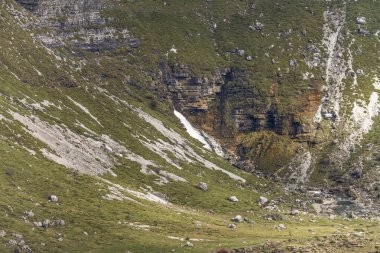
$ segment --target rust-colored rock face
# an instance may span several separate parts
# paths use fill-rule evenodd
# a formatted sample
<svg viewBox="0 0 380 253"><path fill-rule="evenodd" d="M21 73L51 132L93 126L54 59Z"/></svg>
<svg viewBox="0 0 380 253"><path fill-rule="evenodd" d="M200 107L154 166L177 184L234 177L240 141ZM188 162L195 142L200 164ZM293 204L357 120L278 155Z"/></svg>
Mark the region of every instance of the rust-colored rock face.
<svg viewBox="0 0 380 253"><path fill-rule="evenodd" d="M232 70L228 69L216 73L213 78L199 78L193 77L187 71L184 66L176 72L171 73L165 81L171 94L173 100L176 107L182 111L193 123L222 140L228 146L236 145L241 134L263 131L271 131L279 135L285 135L295 139L300 135L311 133L316 127L312 120L320 104L321 94L318 92L311 92L299 96L297 103L297 108L287 112L279 112L277 106L279 102L280 98L277 93L277 88L278 84L274 82L269 92L269 95L265 97L259 94L255 94L252 88L241 85L231 85L230 82L233 81L236 75Z"/></svg>

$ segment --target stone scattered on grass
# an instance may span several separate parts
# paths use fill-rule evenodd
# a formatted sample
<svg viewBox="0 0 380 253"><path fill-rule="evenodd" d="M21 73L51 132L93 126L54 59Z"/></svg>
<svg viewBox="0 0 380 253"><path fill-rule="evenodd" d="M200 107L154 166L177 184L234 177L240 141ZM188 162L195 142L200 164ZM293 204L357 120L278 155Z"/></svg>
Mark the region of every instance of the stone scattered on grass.
<svg viewBox="0 0 380 253"><path fill-rule="evenodd" d="M283 230L287 228L286 227L284 224L278 224L280 225L275 225L274 228L279 230Z"/></svg>
<svg viewBox="0 0 380 253"><path fill-rule="evenodd" d="M237 225L235 224L229 224L228 227L232 229L238 228L237 227Z"/></svg>
<svg viewBox="0 0 380 253"><path fill-rule="evenodd" d="M13 236L19 241L23 239L23 235L16 233L14 233Z"/></svg>
<svg viewBox="0 0 380 253"><path fill-rule="evenodd" d="M206 183L202 182L201 181L198 185L198 189L202 190L203 191L207 191L208 189L208 185Z"/></svg>
<svg viewBox="0 0 380 253"><path fill-rule="evenodd" d="M288 63L289 65L289 66L293 67L297 66L297 61L294 59L290 59Z"/></svg>
<svg viewBox="0 0 380 253"><path fill-rule="evenodd" d="M55 223L58 225L63 226L65 225L65 221L61 219L58 220L57 219Z"/></svg>
<svg viewBox="0 0 380 253"><path fill-rule="evenodd" d="M34 226L38 227L42 227L46 228L56 226L56 225L60 226L64 226L65 225L65 221L61 219L58 219L52 222L48 219L45 219L45 220L41 222L42 221L37 221L33 222Z"/></svg>
<svg viewBox="0 0 380 253"><path fill-rule="evenodd" d="M7 231L1 230L0 231L0 238L5 237L7 233L5 232Z"/></svg>
<svg viewBox="0 0 380 253"><path fill-rule="evenodd" d="M39 222L33 222L34 226L38 227L42 227L43 226L42 222L38 221Z"/></svg>
<svg viewBox="0 0 380 253"><path fill-rule="evenodd" d="M191 242L187 241L184 245L186 247L193 247L194 246Z"/></svg>
<svg viewBox="0 0 380 253"><path fill-rule="evenodd" d="M244 221L248 223L256 223L254 221L247 217L244 217Z"/></svg>
<svg viewBox="0 0 380 253"><path fill-rule="evenodd" d="M265 218L268 220L278 220L276 221L280 220L283 220L283 217L278 213L271 213L273 214L269 214L265 215Z"/></svg>
<svg viewBox="0 0 380 253"><path fill-rule="evenodd" d="M55 203L59 202L58 201L58 197L55 195L49 195L48 198L49 201Z"/></svg>
<svg viewBox="0 0 380 253"><path fill-rule="evenodd" d="M17 241L13 239L12 239L8 241L8 244L11 246L16 246L17 245Z"/></svg>
<svg viewBox="0 0 380 253"><path fill-rule="evenodd" d="M264 24L261 23L256 20L254 24L250 25L249 28L254 31L259 31L263 29L264 28Z"/></svg>
<svg viewBox="0 0 380 253"><path fill-rule="evenodd" d="M239 201L237 197L236 196L232 196L227 199L231 202L238 202Z"/></svg>
<svg viewBox="0 0 380 253"><path fill-rule="evenodd" d="M49 219L45 219L42 223L42 226L46 228L50 227L51 225L51 223Z"/></svg>
<svg viewBox="0 0 380 253"><path fill-rule="evenodd" d="M364 232L360 231L361 232L355 232L351 233L352 236L359 237L364 237Z"/></svg>
<svg viewBox="0 0 380 253"><path fill-rule="evenodd" d="M24 214L25 217L34 217L34 215L33 211L25 211Z"/></svg>
<svg viewBox="0 0 380 253"><path fill-rule="evenodd" d="M300 211L296 209L292 209L290 213L292 215L299 215L300 213Z"/></svg>
<svg viewBox="0 0 380 253"><path fill-rule="evenodd" d="M244 220L241 215L238 215L233 218L231 220L235 222L243 222Z"/></svg>
<svg viewBox="0 0 380 253"><path fill-rule="evenodd" d="M357 75L364 75L365 74L363 70L362 69L358 69L356 72Z"/></svg>
<svg viewBox="0 0 380 253"><path fill-rule="evenodd" d="M261 205L262 205L268 202L269 201L268 198L261 196L260 195L259 202Z"/></svg>
<svg viewBox="0 0 380 253"><path fill-rule="evenodd" d="M27 245L24 245L22 248L23 252L30 253L32 253L33 252L31 248Z"/></svg>
<svg viewBox="0 0 380 253"><path fill-rule="evenodd" d="M356 23L362 25L366 24L366 18L364 17L357 17L356 19Z"/></svg>
<svg viewBox="0 0 380 253"><path fill-rule="evenodd" d="M371 35L371 32L367 30L362 28L358 28L358 34L366 36L369 35Z"/></svg>

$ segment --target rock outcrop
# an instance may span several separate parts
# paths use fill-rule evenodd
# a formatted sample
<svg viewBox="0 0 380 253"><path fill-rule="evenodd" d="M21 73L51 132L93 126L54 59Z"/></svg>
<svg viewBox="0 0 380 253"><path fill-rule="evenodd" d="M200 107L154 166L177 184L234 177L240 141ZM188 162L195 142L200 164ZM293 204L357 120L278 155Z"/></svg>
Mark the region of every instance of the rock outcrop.
<svg viewBox="0 0 380 253"><path fill-rule="evenodd" d="M188 68L184 66L163 69L163 81L167 86L175 106L187 116L192 122L220 139L230 147L236 146L238 142L238 137L242 134L261 131L272 131L280 135L284 135L299 141L313 141L303 137L313 132L317 127L311 120L316 112L320 103L321 93L317 91L311 92L300 98L300 108L292 112L280 112L277 106L277 100L281 98L276 94L278 83L274 82L268 95L259 94L255 93L253 89L241 82L242 78L246 73L228 68L221 71L217 71L212 78L200 77L194 77Z"/></svg>
<svg viewBox="0 0 380 253"><path fill-rule="evenodd" d="M138 39L131 37L127 29L117 29L111 25L112 19L104 16L101 12L112 7L110 3L98 0L90 1L82 0L78 1L68 0L61 1L57 0L50 1L46 0L18 0L16 1L39 17L38 21L34 26L41 29L50 28L55 31L55 35L42 33L37 36L47 45L53 47L57 47L62 46L66 43L75 47L92 51L111 50L123 46L129 46L132 48L138 47L140 43Z"/></svg>

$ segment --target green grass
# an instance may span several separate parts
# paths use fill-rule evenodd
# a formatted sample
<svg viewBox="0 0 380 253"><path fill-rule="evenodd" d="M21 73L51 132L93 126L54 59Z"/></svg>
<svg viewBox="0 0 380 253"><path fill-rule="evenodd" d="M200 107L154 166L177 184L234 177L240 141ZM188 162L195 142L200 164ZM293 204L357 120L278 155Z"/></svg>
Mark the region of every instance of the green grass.
<svg viewBox="0 0 380 253"><path fill-rule="evenodd" d="M1 6L0 43L0 114L12 121L11 110L26 115L35 115L46 122L67 128L77 134L91 136L77 124L77 120L98 135L106 134L131 151L153 161L163 169L187 179L187 183L171 182L165 185L157 185L155 176L141 174L139 165L125 158L116 158L117 164L113 170L117 177L107 174L101 176L128 189L140 190L148 186L168 196L172 206L166 207L145 201L124 193L139 202L126 201L109 201L102 198L109 192L102 179L75 172L46 159L39 150L48 146L33 138L20 123L0 119L0 227L9 234L0 240L0 252L13 252L13 248L6 245L14 233L23 233L26 243L36 252L168 252L174 249L178 252L210 252L219 248L230 248L262 244L268 241L279 242L283 247L317 241L316 236L328 236L344 223L344 232L365 228L375 233L369 237L376 239L378 223L363 220L353 221L318 219L317 223L308 222L313 216L302 215L303 220L283 214L285 221L269 221L263 218L266 214L279 211L268 211L258 206L258 197L265 196L272 200L279 197L284 200L279 209L286 214L293 205L299 207L295 199L304 197L288 193L279 184L236 169L223 159L209 152L203 153L199 142L192 140L172 114L172 105L165 97L165 87L155 84L150 72L158 73L160 64L175 71L183 63L195 77L211 77L217 69L232 67L237 79L226 84L231 89L244 89L255 96L254 108L260 110L269 104L275 108L279 115L296 115L305 104L307 95L316 93L320 87L321 80L310 82L302 80L301 73L307 70L301 56L309 40L321 41L322 13L326 5L312 1L283 1L276 5L274 1L259 1L255 10L251 9L253 2L219 1L168 1L165 7L162 1L119 1L115 7L104 11L103 16L114 18L111 24L118 28L128 27L133 35L141 39L141 47L137 49L123 48L97 54L78 50L80 57L74 57L66 47L55 52L68 60L59 61L39 44L34 42L29 32L20 28L10 13ZM142 136L152 141L162 140L171 143L170 139L140 118L128 106L108 97L109 93L150 114L184 137L197 154L225 169L245 178L247 182L243 185L221 172L209 170L201 164L179 161L182 171L168 163L158 154L147 149L136 136ZM286 136L265 132L247 134L243 144L250 149L248 156L258 162L258 166L271 172L283 165L302 144ZM371 45L378 42L374 38L354 37L366 54L355 56L354 67L375 71L378 64L378 50ZM375 29L378 19L371 1L349 3L349 20L368 9L369 28ZM46 219L64 219L67 225L43 229L24 222L21 217L25 210L33 210L36 215L29 221L40 221ZM254 219L254 224L240 223L236 230L227 229L230 219L238 214ZM194 249L181 247L185 242L169 239L168 236L205 239L194 243ZM24 104L41 103L46 99L62 109L53 106L40 110L29 108ZM372 91L371 80L363 77L359 87L367 98ZM247 29L256 19L265 24L263 34ZM366 136L366 141L378 144L377 132L379 123L377 118L374 130ZM240 48L253 57L253 62L227 52ZM100 121L100 125L71 101L68 97L83 105ZM285 73L290 58L298 60L300 66ZM323 170L317 170L311 181L320 183L324 178ZM149 231L139 230L128 224L133 222L151 226ZM59 205L47 202L48 194L56 194L60 200ZM200 181L208 183L209 190L204 193L195 187ZM324 143L323 150L316 153L322 157L332 149ZM281 232L272 228L282 222L289 228ZM72 70L84 59L87 63L80 72ZM239 198L239 203L231 203L226 199L233 194ZM210 32L211 19L218 24L216 32ZM178 54L167 53L173 45L178 49ZM300 118L301 123L310 121L310 114ZM277 68L281 68L282 78L278 80ZM37 151L33 157L25 148ZM276 91L271 94L272 84L276 82ZM62 234L63 242L59 242L57 233ZM107 94L99 91L97 86L107 90ZM233 126L230 115L226 115L229 123ZM292 29L292 34L284 34L287 29ZM302 29L307 29L307 36L302 35ZM174 155L167 151L168 156L174 159ZM271 63L272 58L276 59L276 65ZM246 101L234 101L243 105ZM315 75L320 76L320 71L316 70ZM227 107L233 109L231 102Z"/></svg>

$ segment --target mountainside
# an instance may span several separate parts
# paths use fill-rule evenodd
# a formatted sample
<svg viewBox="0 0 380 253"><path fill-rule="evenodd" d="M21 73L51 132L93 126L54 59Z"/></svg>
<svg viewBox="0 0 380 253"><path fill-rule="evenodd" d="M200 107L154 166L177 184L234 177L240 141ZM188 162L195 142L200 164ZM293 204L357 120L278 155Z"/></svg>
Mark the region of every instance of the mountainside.
<svg viewBox="0 0 380 253"><path fill-rule="evenodd" d="M2 193L0 197L0 252L317 252L376 252L379 235L379 129L380 3L376 0L350 1L272 1L233 1L209 0L205 1L3 0L0 7L0 164Z"/></svg>

